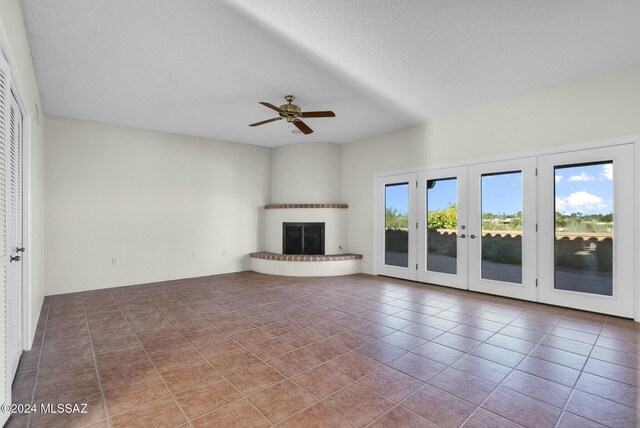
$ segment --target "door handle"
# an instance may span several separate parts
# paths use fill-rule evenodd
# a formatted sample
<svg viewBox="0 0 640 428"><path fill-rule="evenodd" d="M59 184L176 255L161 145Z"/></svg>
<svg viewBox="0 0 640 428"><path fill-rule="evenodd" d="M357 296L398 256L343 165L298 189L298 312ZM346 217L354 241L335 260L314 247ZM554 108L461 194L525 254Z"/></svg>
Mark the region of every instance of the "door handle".
<svg viewBox="0 0 640 428"><path fill-rule="evenodd" d="M462 239L466 238L466 236L464 233L460 235L459 234L458 238Z"/></svg>
<svg viewBox="0 0 640 428"><path fill-rule="evenodd" d="M19 261L21 260L21 256L10 256L10 262Z"/></svg>
<svg viewBox="0 0 640 428"><path fill-rule="evenodd" d="M472 233L469 237L471 238L469 239L474 239L477 237L473 234Z"/></svg>
<svg viewBox="0 0 640 428"><path fill-rule="evenodd" d="M25 248L23 247L17 247L16 250L16 252L24 252L25 250Z"/></svg>

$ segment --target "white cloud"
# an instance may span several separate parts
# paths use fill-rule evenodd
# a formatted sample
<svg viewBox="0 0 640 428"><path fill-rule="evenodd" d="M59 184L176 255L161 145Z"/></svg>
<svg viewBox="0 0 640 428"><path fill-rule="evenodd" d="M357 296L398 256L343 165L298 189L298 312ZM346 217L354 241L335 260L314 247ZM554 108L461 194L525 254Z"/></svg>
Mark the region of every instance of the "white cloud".
<svg viewBox="0 0 640 428"><path fill-rule="evenodd" d="M609 181L613 180L613 165L614 164L610 163L602 166L602 171L600 174L600 179L611 180Z"/></svg>
<svg viewBox="0 0 640 428"><path fill-rule="evenodd" d="M567 180L567 181L572 182L581 182L592 181L596 178L584 172L579 173L581 174L570 176Z"/></svg>
<svg viewBox="0 0 640 428"><path fill-rule="evenodd" d="M587 214L600 212L604 212L605 208L608 213L610 211L609 204L605 203L601 197L584 191L578 191L580 192L575 192L566 197L556 197L556 211L564 213L580 212Z"/></svg>
<svg viewBox="0 0 640 428"><path fill-rule="evenodd" d="M563 176L559 175L555 175L555 183L559 183L563 178Z"/></svg>

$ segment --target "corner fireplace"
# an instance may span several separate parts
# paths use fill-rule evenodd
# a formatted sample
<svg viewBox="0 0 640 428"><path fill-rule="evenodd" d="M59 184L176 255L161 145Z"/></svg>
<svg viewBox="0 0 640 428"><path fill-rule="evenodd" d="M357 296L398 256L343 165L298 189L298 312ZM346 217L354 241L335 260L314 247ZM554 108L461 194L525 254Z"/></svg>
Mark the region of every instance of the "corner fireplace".
<svg viewBox="0 0 640 428"><path fill-rule="evenodd" d="M325 255L325 223L303 223L283 222L283 241L283 254L298 255Z"/></svg>

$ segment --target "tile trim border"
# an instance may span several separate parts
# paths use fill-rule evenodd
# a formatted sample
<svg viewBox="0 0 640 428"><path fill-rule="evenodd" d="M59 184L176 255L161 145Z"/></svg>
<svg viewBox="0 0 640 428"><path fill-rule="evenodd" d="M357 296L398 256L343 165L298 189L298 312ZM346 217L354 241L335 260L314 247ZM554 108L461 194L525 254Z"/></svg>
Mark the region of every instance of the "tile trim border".
<svg viewBox="0 0 640 428"><path fill-rule="evenodd" d="M313 262L334 261L357 260L364 258L361 254L348 253L333 255L287 255L268 252L254 252L249 254L250 258L279 261L298 262Z"/></svg>
<svg viewBox="0 0 640 428"><path fill-rule="evenodd" d="M265 205L264 209L286 209L301 208L305 209L312 208L312 209L319 208L344 209L348 209L348 204L334 203L305 203L301 204L269 204Z"/></svg>

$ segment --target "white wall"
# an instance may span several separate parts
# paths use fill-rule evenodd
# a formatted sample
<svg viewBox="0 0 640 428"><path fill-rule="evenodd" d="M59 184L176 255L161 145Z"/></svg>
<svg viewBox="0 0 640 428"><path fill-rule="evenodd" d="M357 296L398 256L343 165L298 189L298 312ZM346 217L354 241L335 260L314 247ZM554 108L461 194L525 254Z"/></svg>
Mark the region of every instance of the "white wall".
<svg viewBox="0 0 640 428"><path fill-rule="evenodd" d="M46 208L45 234L47 295L83 290L245 270L249 267L248 253L262 248L264 233L264 205L271 200L271 149L248 145L229 143L48 116L46 122L45 196Z"/></svg>
<svg viewBox="0 0 640 428"><path fill-rule="evenodd" d="M640 65L555 87L438 118L427 123L342 145L342 201L349 204L348 217L348 244L350 252L363 254L363 272L373 273L373 178L376 173L445 163L596 140L640 133Z"/></svg>
<svg viewBox="0 0 640 428"><path fill-rule="evenodd" d="M333 143L301 143L297 144L284 146L273 149L272 160L272 191L273 203L341 203L341 146Z"/></svg>

